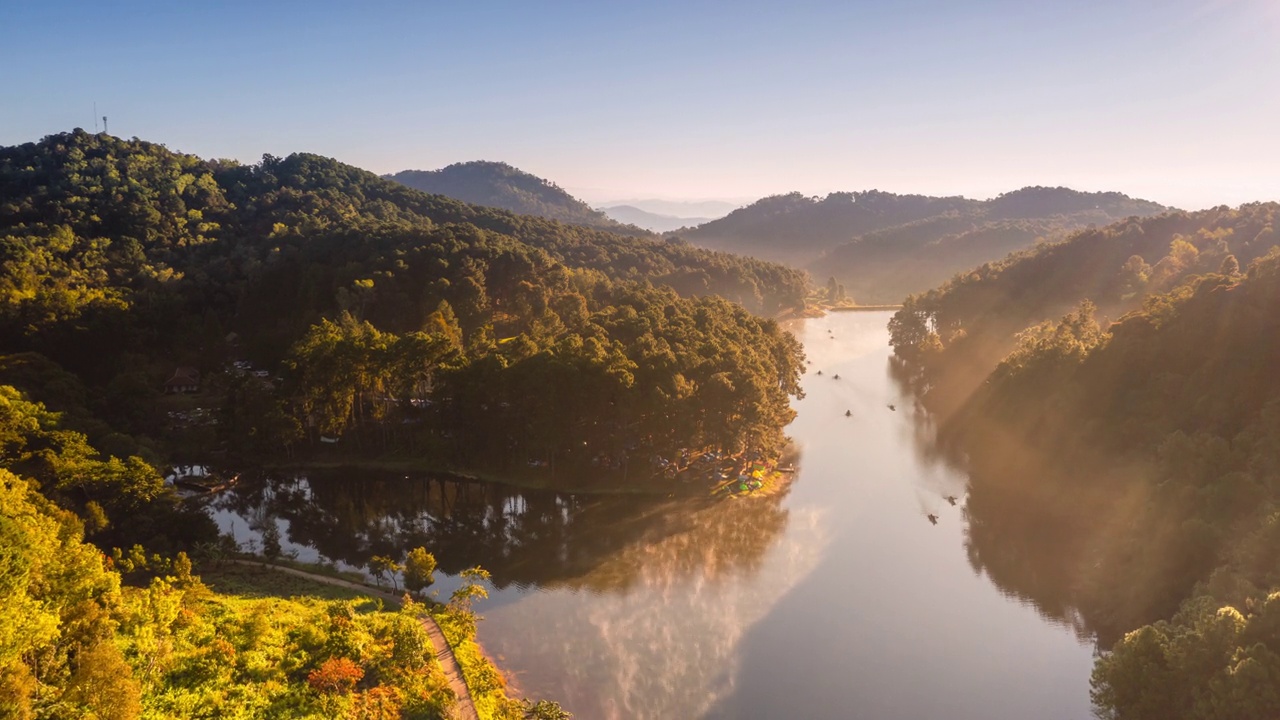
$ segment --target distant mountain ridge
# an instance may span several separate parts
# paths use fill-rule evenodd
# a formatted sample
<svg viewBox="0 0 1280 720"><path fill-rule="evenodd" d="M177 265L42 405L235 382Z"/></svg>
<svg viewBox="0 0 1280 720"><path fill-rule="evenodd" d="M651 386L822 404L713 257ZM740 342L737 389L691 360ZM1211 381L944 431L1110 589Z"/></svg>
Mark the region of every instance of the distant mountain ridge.
<svg viewBox="0 0 1280 720"><path fill-rule="evenodd" d="M687 218L704 217L710 220L720 218L741 207L749 201L736 202L724 200L669 200L657 198L621 198L595 203L598 209L623 205L634 207L646 212L678 218Z"/></svg>
<svg viewBox="0 0 1280 720"><path fill-rule="evenodd" d="M1045 241L1062 239L1070 233L1096 225L1106 225L1130 217L1146 217L1163 213L1171 208L1115 192L1083 192L1061 187L1033 187L1009 192L965 210L868 233L828 250L808 266L812 272L836 277L846 284L848 293L862 302L899 302L907 295L939 284L955 274Z"/></svg>
<svg viewBox="0 0 1280 720"><path fill-rule="evenodd" d="M693 227L713 221L711 217L680 217L650 212L631 205L616 205L599 208L602 212L618 222L634 225L655 232L666 232L688 227Z"/></svg>
<svg viewBox="0 0 1280 720"><path fill-rule="evenodd" d="M919 195L900 195L874 190L859 192L834 192L823 198L795 193L765 197L722 218L681 233L681 237L695 244L718 249L734 248L738 252L803 266L827 249L863 233L974 206L978 202L961 197L942 198Z"/></svg>
<svg viewBox="0 0 1280 720"><path fill-rule="evenodd" d="M574 197L554 183L502 162L473 161L453 164L437 170L406 170L382 177L424 192L445 196L471 204L502 209L525 215L532 215L573 224L639 235L647 234L640 229L621 223Z"/></svg>
<svg viewBox="0 0 1280 720"><path fill-rule="evenodd" d="M821 199L795 193L767 197L718 220L678 233L682 238L705 247L753 255L809 269L817 278L834 277L858 302L897 302L907 295L939 284L955 273L1034 245L1039 239L1054 239L1093 224L1104 225L1130 216L1144 217L1159 214L1171 208L1115 192L1082 192L1063 187L1029 186L983 202L966 198L894 194L878 191L832 193Z"/></svg>

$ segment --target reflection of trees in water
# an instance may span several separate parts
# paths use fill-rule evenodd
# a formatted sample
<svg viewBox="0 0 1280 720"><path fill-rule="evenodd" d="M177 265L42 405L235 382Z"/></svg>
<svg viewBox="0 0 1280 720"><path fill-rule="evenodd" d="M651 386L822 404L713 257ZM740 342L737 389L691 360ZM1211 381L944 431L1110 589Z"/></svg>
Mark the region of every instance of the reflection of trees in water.
<svg viewBox="0 0 1280 720"><path fill-rule="evenodd" d="M631 544L602 557L597 567L585 576L522 598L519 605L488 609L481 633L486 650L504 658L507 667L518 670L517 682L525 692L559 699L579 717L637 720L701 717L738 682L739 649L744 634L815 568L827 544L824 524L814 511L794 513L781 508L781 496L698 505L683 514L677 531Z"/></svg>
<svg viewBox="0 0 1280 720"><path fill-rule="evenodd" d="M310 473L309 477L262 478L245 482L216 501L215 507L251 520L263 514L288 520L288 541L312 547L326 557L360 567L373 555L398 556L419 545L435 553L443 572L454 574L477 563L490 571L496 586L563 584L603 591L629 587L642 566L656 563L669 568L676 579L696 567L719 573L756 568L766 550L786 526L786 512L780 508L781 497L745 500L670 499L647 496L591 496L522 489L443 476L409 477L360 471ZM653 555L653 547L665 548L660 557Z"/></svg>
<svg viewBox="0 0 1280 720"><path fill-rule="evenodd" d="M1086 623L1075 603L1074 590L1078 581L1077 571L1085 554L1085 545L1071 518L1053 513L1051 509L1016 489L1016 478L997 480L991 477L971 476L965 511L966 526L966 550L971 566L989 577L1003 593L1033 606L1043 617L1069 625L1082 640L1091 640L1095 632Z"/></svg>
<svg viewBox="0 0 1280 720"><path fill-rule="evenodd" d="M1076 592L1082 579L1080 571L1088 558L1088 528L1081 523L1077 497L1064 497L1051 489L1073 486L1068 480L1045 482L1046 475L1067 472L1021 446L999 446L1001 433L966 428L966 439L972 444L978 436L987 439L988 446L976 447L940 440L936 421L921 409L914 414L913 439L918 455L932 462L943 462L969 475L964 512L967 557L975 571L986 574L1002 593L1035 608L1044 618L1072 627L1079 638L1092 641L1097 629L1083 617ZM904 394L912 395L920 389L902 367L891 367L890 375Z"/></svg>
<svg viewBox="0 0 1280 720"><path fill-rule="evenodd" d="M654 510L666 517L663 530L656 533L645 533L644 542L629 542L600 558L592 571L573 584L597 591L606 591L631 587L643 570L648 570L647 586L677 583L699 571L712 580L739 574L750 574L759 568L768 549L783 533L787 525L788 512L781 508L782 493L771 497L723 500L718 502L672 503ZM635 523L648 522L643 518L636 518Z"/></svg>

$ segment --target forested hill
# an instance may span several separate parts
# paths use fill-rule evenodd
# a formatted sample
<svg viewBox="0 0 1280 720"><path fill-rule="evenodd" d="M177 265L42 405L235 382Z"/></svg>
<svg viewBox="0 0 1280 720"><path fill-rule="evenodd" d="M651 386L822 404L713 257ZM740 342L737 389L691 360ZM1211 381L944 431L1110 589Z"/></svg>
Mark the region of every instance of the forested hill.
<svg viewBox="0 0 1280 720"><path fill-rule="evenodd" d="M1173 212L1143 219L1132 219L1102 228L1080 231L1061 242L1042 244L995 262L982 264L956 276L938 288L911 297L898 317L898 354L915 352L921 342L933 349L939 343L948 350L955 340L957 352L990 345L1002 353L1012 349L1013 335L1028 326L1058 317L1088 299L1104 314L1113 318L1140 307L1148 296L1165 294L1193 275L1219 271L1224 264L1244 268L1280 243L1275 202L1230 208L1222 207L1196 212Z"/></svg>
<svg viewBox="0 0 1280 720"><path fill-rule="evenodd" d="M301 153L284 158L266 156L259 165L247 166L170 152L161 146L78 132L51 136L40 143L0 149L0 228L19 227L24 235L51 234L60 227L75 234L120 239L112 248L97 248L107 265L133 259L125 274L159 261L166 266L197 254L204 261L271 248L286 230L308 231L348 224L395 223L421 226L465 225L503 235L539 248L570 267L597 270L616 280L641 280L672 287L683 294L717 294L761 313L801 307L805 291L804 274L775 264L693 248L679 242L639 239L470 204L413 190L335 160ZM70 281L67 286L81 293L84 288ZM141 263L137 252L146 252L148 263Z"/></svg>
<svg viewBox="0 0 1280 720"><path fill-rule="evenodd" d="M1280 384L1273 369L1280 354L1280 326L1273 311L1280 303L1280 204L1270 203L1168 215L1091 230L959 277L939 289L911 299L892 322L893 342L908 374L942 421L943 437L970 465L971 554L978 568L999 575L999 566L1021 555L1086 624L1119 642L1094 670L1094 698L1102 717L1247 718L1280 716L1274 681L1280 669ZM1051 553L1028 552L1053 537Z"/></svg>
<svg viewBox="0 0 1280 720"><path fill-rule="evenodd" d="M554 260L570 267L600 271L613 280L639 281L668 286L685 296L716 295L741 304L753 312L772 314L803 307L807 280L803 272L759 259L696 248L679 241L646 239L463 203L446 197L419 192L333 160L314 155L298 154L285 158L266 157L258 166L229 169L219 176L234 200L242 193L249 213L238 216L249 232L268 233L282 217L308 226L314 212L335 222L348 220L351 209L363 220L393 220L403 223L433 225L462 224L506 236L547 252ZM316 198L298 208L296 194L301 191Z"/></svg>
<svg viewBox="0 0 1280 720"><path fill-rule="evenodd" d="M939 285L955 273L1029 247L1039 241L1063 239L1068 233L1093 225L1105 225L1129 217L1146 217L1166 211L1165 206L1113 192L1086 193L1065 188L1029 187L999 196L971 207L867 233L829 249L809 266L812 272L837 279L851 296L863 302L900 302L904 296Z"/></svg>
<svg viewBox="0 0 1280 720"><path fill-rule="evenodd" d="M717 249L746 254L799 266L806 265L824 251L864 233L950 212L972 208L977 202L960 197L933 197L917 195L899 195L874 190L862 192L834 192L823 198L806 196L797 192L763 198L726 216L680 233L682 237L696 244Z"/></svg>
<svg viewBox="0 0 1280 720"><path fill-rule="evenodd" d="M681 243L637 239L428 195L327 158L301 154L248 166L178 154L158 145L75 131L0 152L0 349L41 353L87 384L91 407L129 436L164 437L167 422L151 403L175 366L193 366L206 377L226 372L225 360L239 354L281 376L282 385L246 385L217 399L225 415L219 441L242 452L309 446L324 432L358 452L397 452L463 463L480 458L520 464L533 453L545 461L572 449L575 459L643 452L685 444L776 449L800 369L795 339L747 310L771 313L803 304L804 275L778 265L693 248ZM452 414L422 413L426 404Z"/></svg>
<svg viewBox="0 0 1280 720"><path fill-rule="evenodd" d="M1167 210L1162 206L1116 193L1086 193L1063 188L1027 187L984 202L958 197L932 197L879 192L833 193L820 200L795 193L763 199L724 218L678 233L695 244L754 255L807 268L818 278L834 278L859 303L897 303L908 294L934 287L955 273L1033 245L1038 239L1059 239L1070 231L1134 216L1149 216Z"/></svg>
<svg viewBox="0 0 1280 720"><path fill-rule="evenodd" d="M519 214L536 216L584 226L606 229L636 235L648 234L639 228L621 223L574 197L552 182L500 162L474 161L453 164L437 170L407 170L383 176L388 179L427 193L442 195L474 205L503 209Z"/></svg>

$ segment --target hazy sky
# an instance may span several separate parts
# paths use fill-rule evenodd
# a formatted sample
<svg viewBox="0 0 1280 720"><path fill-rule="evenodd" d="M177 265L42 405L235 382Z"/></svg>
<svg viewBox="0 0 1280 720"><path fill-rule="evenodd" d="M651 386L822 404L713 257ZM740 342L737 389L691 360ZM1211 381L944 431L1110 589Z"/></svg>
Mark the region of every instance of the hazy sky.
<svg viewBox="0 0 1280 720"><path fill-rule="evenodd" d="M202 156L256 161L264 153L317 152L381 173L475 159L502 160L550 179L593 202L623 197L751 198L772 193L870 189L983 197L1030 184L1116 190L1190 208L1280 198L1280 6L1275 0L1078 0L717 3L511 2L154 2L0 0L0 145L25 142L78 126L92 130L94 101L115 135L147 139Z"/></svg>

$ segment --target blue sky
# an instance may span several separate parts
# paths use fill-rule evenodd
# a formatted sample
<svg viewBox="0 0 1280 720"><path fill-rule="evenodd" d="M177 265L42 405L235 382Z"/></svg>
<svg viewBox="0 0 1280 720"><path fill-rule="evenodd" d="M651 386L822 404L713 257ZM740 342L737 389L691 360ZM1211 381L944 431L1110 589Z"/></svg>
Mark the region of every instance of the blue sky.
<svg viewBox="0 0 1280 720"><path fill-rule="evenodd" d="M1190 208L1280 198L1280 3L1264 0L974 1L712 3L360 2L76 2L0 0L0 144L21 143L78 126L92 130L94 101L114 134L151 140L203 156L256 161L261 155L310 150L381 173L475 159L502 160L554 181L593 202L632 197L749 199L772 193L870 189L986 197L1032 183L1116 190Z"/></svg>

